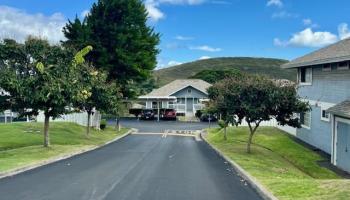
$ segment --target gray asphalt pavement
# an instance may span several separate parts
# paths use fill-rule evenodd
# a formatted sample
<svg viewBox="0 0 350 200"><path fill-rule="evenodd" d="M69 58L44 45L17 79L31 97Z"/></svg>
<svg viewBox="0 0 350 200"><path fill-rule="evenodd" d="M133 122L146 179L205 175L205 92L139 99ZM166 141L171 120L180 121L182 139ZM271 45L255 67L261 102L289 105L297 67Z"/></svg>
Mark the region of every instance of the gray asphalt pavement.
<svg viewBox="0 0 350 200"><path fill-rule="evenodd" d="M149 132L162 133L166 130L201 130L209 127L209 123L207 122L190 122L168 121L161 121L159 122L155 120L151 120L147 121L143 120L137 120L133 118L125 118L121 120L121 124L123 127L134 128L138 129L140 133L141 132L145 132L147 133ZM217 125L216 121L215 123L211 123L211 126L217 126ZM113 121L109 121L109 125L110 123L111 125L116 122Z"/></svg>
<svg viewBox="0 0 350 200"><path fill-rule="evenodd" d="M126 200L254 200L261 199L223 160L203 142L197 142L191 137L185 137L169 136L164 138L160 135L132 135L95 151L78 156L14 176L0 180L0 200L7 200Z"/></svg>

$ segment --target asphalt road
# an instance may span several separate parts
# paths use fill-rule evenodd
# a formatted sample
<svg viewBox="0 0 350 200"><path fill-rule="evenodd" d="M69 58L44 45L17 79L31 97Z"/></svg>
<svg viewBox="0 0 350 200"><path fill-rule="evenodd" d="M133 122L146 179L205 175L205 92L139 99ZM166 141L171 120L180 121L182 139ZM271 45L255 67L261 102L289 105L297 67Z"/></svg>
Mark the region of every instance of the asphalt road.
<svg viewBox="0 0 350 200"><path fill-rule="evenodd" d="M191 137L185 137L169 136L165 138L160 135L132 135L98 150L14 176L0 180L0 200L115 200L237 200L241 199L252 200L261 199L226 163L212 150L203 142L197 142Z"/></svg>
<svg viewBox="0 0 350 200"><path fill-rule="evenodd" d="M190 122L168 121L161 121L159 122L155 120L151 120L147 121L143 120L138 120L131 118L125 118L121 120L121 124L123 127L134 128L138 129L140 133L141 132L150 133L148 132L162 133L166 130L201 130L209 127L209 123L207 122ZM215 123L211 123L211 126L217 126L217 125L216 121ZM114 121L109 121L110 126L111 125L115 123Z"/></svg>

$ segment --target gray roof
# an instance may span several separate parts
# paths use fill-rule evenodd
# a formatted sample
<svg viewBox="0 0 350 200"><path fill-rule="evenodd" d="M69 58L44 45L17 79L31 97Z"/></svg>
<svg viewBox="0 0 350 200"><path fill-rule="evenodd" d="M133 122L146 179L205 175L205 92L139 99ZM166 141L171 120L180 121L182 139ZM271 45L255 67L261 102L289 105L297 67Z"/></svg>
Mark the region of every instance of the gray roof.
<svg viewBox="0 0 350 200"><path fill-rule="evenodd" d="M158 89L153 90L152 92L144 96L139 97L142 98L161 97L168 97L181 90L185 88L190 86L206 94L207 94L207 89L212 85L207 82L199 79L180 79L172 82Z"/></svg>
<svg viewBox="0 0 350 200"><path fill-rule="evenodd" d="M330 113L341 117L350 118L350 100L347 100L334 106L328 109L328 110L326 111Z"/></svg>
<svg viewBox="0 0 350 200"><path fill-rule="evenodd" d="M282 68L291 68L307 66L323 64L336 62L340 62L350 60L350 38L348 38L326 47L311 53L304 56L291 61L291 62L282 65Z"/></svg>

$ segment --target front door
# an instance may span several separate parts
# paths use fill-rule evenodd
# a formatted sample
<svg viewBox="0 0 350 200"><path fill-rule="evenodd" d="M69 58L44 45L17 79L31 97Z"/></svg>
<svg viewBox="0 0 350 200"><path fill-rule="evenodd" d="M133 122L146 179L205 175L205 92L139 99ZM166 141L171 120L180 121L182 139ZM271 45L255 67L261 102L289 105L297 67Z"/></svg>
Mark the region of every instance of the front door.
<svg viewBox="0 0 350 200"><path fill-rule="evenodd" d="M188 115L191 116L193 115L193 98L187 98L186 107L186 113L187 117Z"/></svg>
<svg viewBox="0 0 350 200"><path fill-rule="evenodd" d="M350 124L343 122L338 121L337 124L337 143L336 154L337 166L342 169L348 172L350 172Z"/></svg>

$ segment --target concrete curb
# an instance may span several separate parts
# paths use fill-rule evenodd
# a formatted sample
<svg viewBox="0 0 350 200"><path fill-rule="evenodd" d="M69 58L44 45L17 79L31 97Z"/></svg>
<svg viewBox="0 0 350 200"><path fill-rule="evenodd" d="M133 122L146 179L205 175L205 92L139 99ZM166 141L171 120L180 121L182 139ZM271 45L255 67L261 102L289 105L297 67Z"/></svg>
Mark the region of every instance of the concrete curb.
<svg viewBox="0 0 350 200"><path fill-rule="evenodd" d="M259 182L256 178L251 175L235 162L225 155L218 149L209 143L205 137L203 135L203 131L200 135L200 136L204 142L210 146L216 153L230 164L237 172L241 177L245 179L260 196L265 200L278 200L278 198L273 195L268 189Z"/></svg>
<svg viewBox="0 0 350 200"><path fill-rule="evenodd" d="M64 160L86 153L96 150L110 144L115 142L133 133L139 131L136 129L130 129L129 131L122 135L117 137L116 138L101 145L79 150L63 156L54 158L52 159L42 161L36 164L35 164L21 168L6 172L2 173L0 173L0 179L1 179L13 176L41 167L58 162Z"/></svg>

